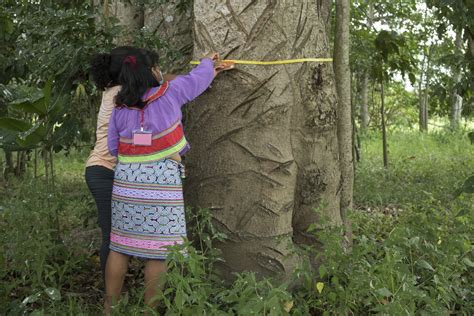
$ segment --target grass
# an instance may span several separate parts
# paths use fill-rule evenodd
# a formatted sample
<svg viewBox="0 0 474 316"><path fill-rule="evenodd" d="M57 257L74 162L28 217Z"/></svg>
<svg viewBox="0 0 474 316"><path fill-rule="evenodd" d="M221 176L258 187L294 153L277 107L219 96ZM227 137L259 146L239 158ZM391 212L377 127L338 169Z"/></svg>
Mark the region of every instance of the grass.
<svg viewBox="0 0 474 316"><path fill-rule="evenodd" d="M160 299L168 309L168 315L204 314L217 315L253 314L283 315L289 312L293 315L371 314L408 315L469 315L474 313L474 266L472 233L474 229L473 196L465 193L457 197L453 194L468 176L474 173L474 148L464 133L425 133L397 131L389 134L389 169L382 166L380 135L374 134L362 135L361 161L357 165L355 188L355 211L351 212L354 234L354 246L349 254L342 249L339 228L315 232L325 245L324 252L316 255L324 256L325 262L316 272L304 265L294 273L303 286L290 291L286 285L276 285L270 280L256 280L252 273L240 274L230 288L215 276L212 265L220 257L210 241L222 238L210 225L210 215L205 211L197 215L203 228L195 232L205 241L203 249L191 248L189 258L184 260L176 250L172 255L167 288ZM99 239L95 206L83 180L83 165L87 152L77 152L69 156L58 154L56 158L56 185L53 189L30 175L3 183L0 204L0 237L2 250L0 254L0 314L17 315L28 313L35 315L96 315L101 313L101 280L98 255ZM141 302L142 277L139 262L134 262L129 280L130 296L119 308L119 314L140 315L143 309Z"/></svg>
<svg viewBox="0 0 474 316"><path fill-rule="evenodd" d="M460 187L465 179L474 173L474 146L470 144L468 137L463 133L456 133L448 134L440 132L426 134L415 132L398 132L388 136L389 150L389 168L384 168L382 160L382 142L380 136L376 134L365 135L362 139L361 161L357 166L354 197L357 204L381 207L391 205L403 207L420 204L428 198L438 200L446 204L453 200L453 192Z"/></svg>

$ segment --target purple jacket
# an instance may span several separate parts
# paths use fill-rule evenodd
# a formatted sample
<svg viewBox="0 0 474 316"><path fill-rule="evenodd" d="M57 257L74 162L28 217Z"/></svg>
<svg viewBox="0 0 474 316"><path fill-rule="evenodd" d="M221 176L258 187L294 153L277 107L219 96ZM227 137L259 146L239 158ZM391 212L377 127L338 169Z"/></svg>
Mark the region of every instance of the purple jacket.
<svg viewBox="0 0 474 316"><path fill-rule="evenodd" d="M152 132L154 136L166 130L182 119L181 107L197 97L205 91L211 83L214 77L214 63L210 58L201 59L201 63L186 75L182 75L169 82L169 86L164 95L149 104L144 110L144 129ZM117 157L118 153L118 147L120 138L132 139L132 131L140 129L140 110L123 107L119 108L115 107L110 118L108 132L108 147L111 154ZM159 88L155 87L146 92L142 99L145 99ZM190 147L186 146L186 148L179 153L183 154Z"/></svg>

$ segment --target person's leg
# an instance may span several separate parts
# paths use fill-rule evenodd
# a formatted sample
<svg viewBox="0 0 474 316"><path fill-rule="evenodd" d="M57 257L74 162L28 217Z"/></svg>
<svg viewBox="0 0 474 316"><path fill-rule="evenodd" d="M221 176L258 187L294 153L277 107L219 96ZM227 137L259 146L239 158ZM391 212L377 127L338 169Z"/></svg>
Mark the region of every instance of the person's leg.
<svg viewBox="0 0 474 316"><path fill-rule="evenodd" d="M119 301L121 291L125 277L125 275L128 269L129 256L124 254L119 253L114 251L110 251L107 260L105 277L106 291L106 296L104 304L104 307L106 315L109 315L111 310L111 306L115 304Z"/></svg>
<svg viewBox="0 0 474 316"><path fill-rule="evenodd" d="M163 275L165 275L167 268L165 260L155 260L151 259L146 262L145 267L144 275L145 281L145 294L144 296L145 304L154 309L157 305L158 301L153 299L157 293L157 288L162 288L164 281Z"/></svg>
<svg viewBox="0 0 474 316"><path fill-rule="evenodd" d="M100 261L104 279L105 277L105 270L107 258L109 251L111 224L111 203L112 193L114 174L113 170L111 170L102 166L92 166L86 168L85 178L90 191L93 196L97 206L98 212L98 223L102 233L102 242L100 250Z"/></svg>

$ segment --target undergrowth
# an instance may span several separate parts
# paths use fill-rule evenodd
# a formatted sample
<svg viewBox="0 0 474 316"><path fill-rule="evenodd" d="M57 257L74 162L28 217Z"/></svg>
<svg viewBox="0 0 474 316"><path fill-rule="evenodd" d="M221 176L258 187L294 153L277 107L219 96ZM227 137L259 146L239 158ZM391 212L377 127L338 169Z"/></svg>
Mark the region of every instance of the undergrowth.
<svg viewBox="0 0 474 316"><path fill-rule="evenodd" d="M252 273L235 274L233 282L227 284L214 267L223 259L213 243L226 238L212 226L212 217L208 211L188 212L188 226L194 241L174 249L168 260L169 269L164 290L159 295L160 313L168 315L367 315L375 314L398 315L470 315L474 313L474 274L473 237L474 226L473 197L467 194L456 197L453 193L474 170L473 148L462 134L426 134L398 132L390 135L390 165L387 170L382 167L379 135L365 135L362 141L362 159L357 166L355 194L357 209L350 213L354 237L351 251L345 251L342 246L340 229L336 227L313 231L325 246L322 252L316 253L310 248L305 250L307 257L322 257L324 264L313 270L307 261L295 270L291 285L257 277ZM58 156L56 186L52 188L29 176L3 184L0 206L0 236L2 250L0 254L0 313L8 315L97 315L101 313L102 283L97 253L99 238L96 222L95 207L82 178L83 154L78 153L68 157ZM142 315L145 308L142 303L143 289L142 261L135 260L127 277L128 294L114 310L117 315Z"/></svg>

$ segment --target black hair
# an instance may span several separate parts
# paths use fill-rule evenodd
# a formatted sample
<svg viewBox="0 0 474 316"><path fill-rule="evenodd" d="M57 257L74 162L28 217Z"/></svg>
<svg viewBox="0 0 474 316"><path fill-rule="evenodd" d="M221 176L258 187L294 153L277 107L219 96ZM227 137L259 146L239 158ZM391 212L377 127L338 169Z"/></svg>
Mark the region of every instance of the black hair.
<svg viewBox="0 0 474 316"><path fill-rule="evenodd" d="M147 89L159 85L152 72L151 68L158 64L158 53L145 49L127 46L122 46L114 49L109 53L94 55L91 61L90 71L93 81L100 90L104 90L117 85L121 85L122 87L115 100L117 106L131 106L143 108L144 104L141 99L142 95L146 92ZM123 62L128 56L132 56L133 62Z"/></svg>

